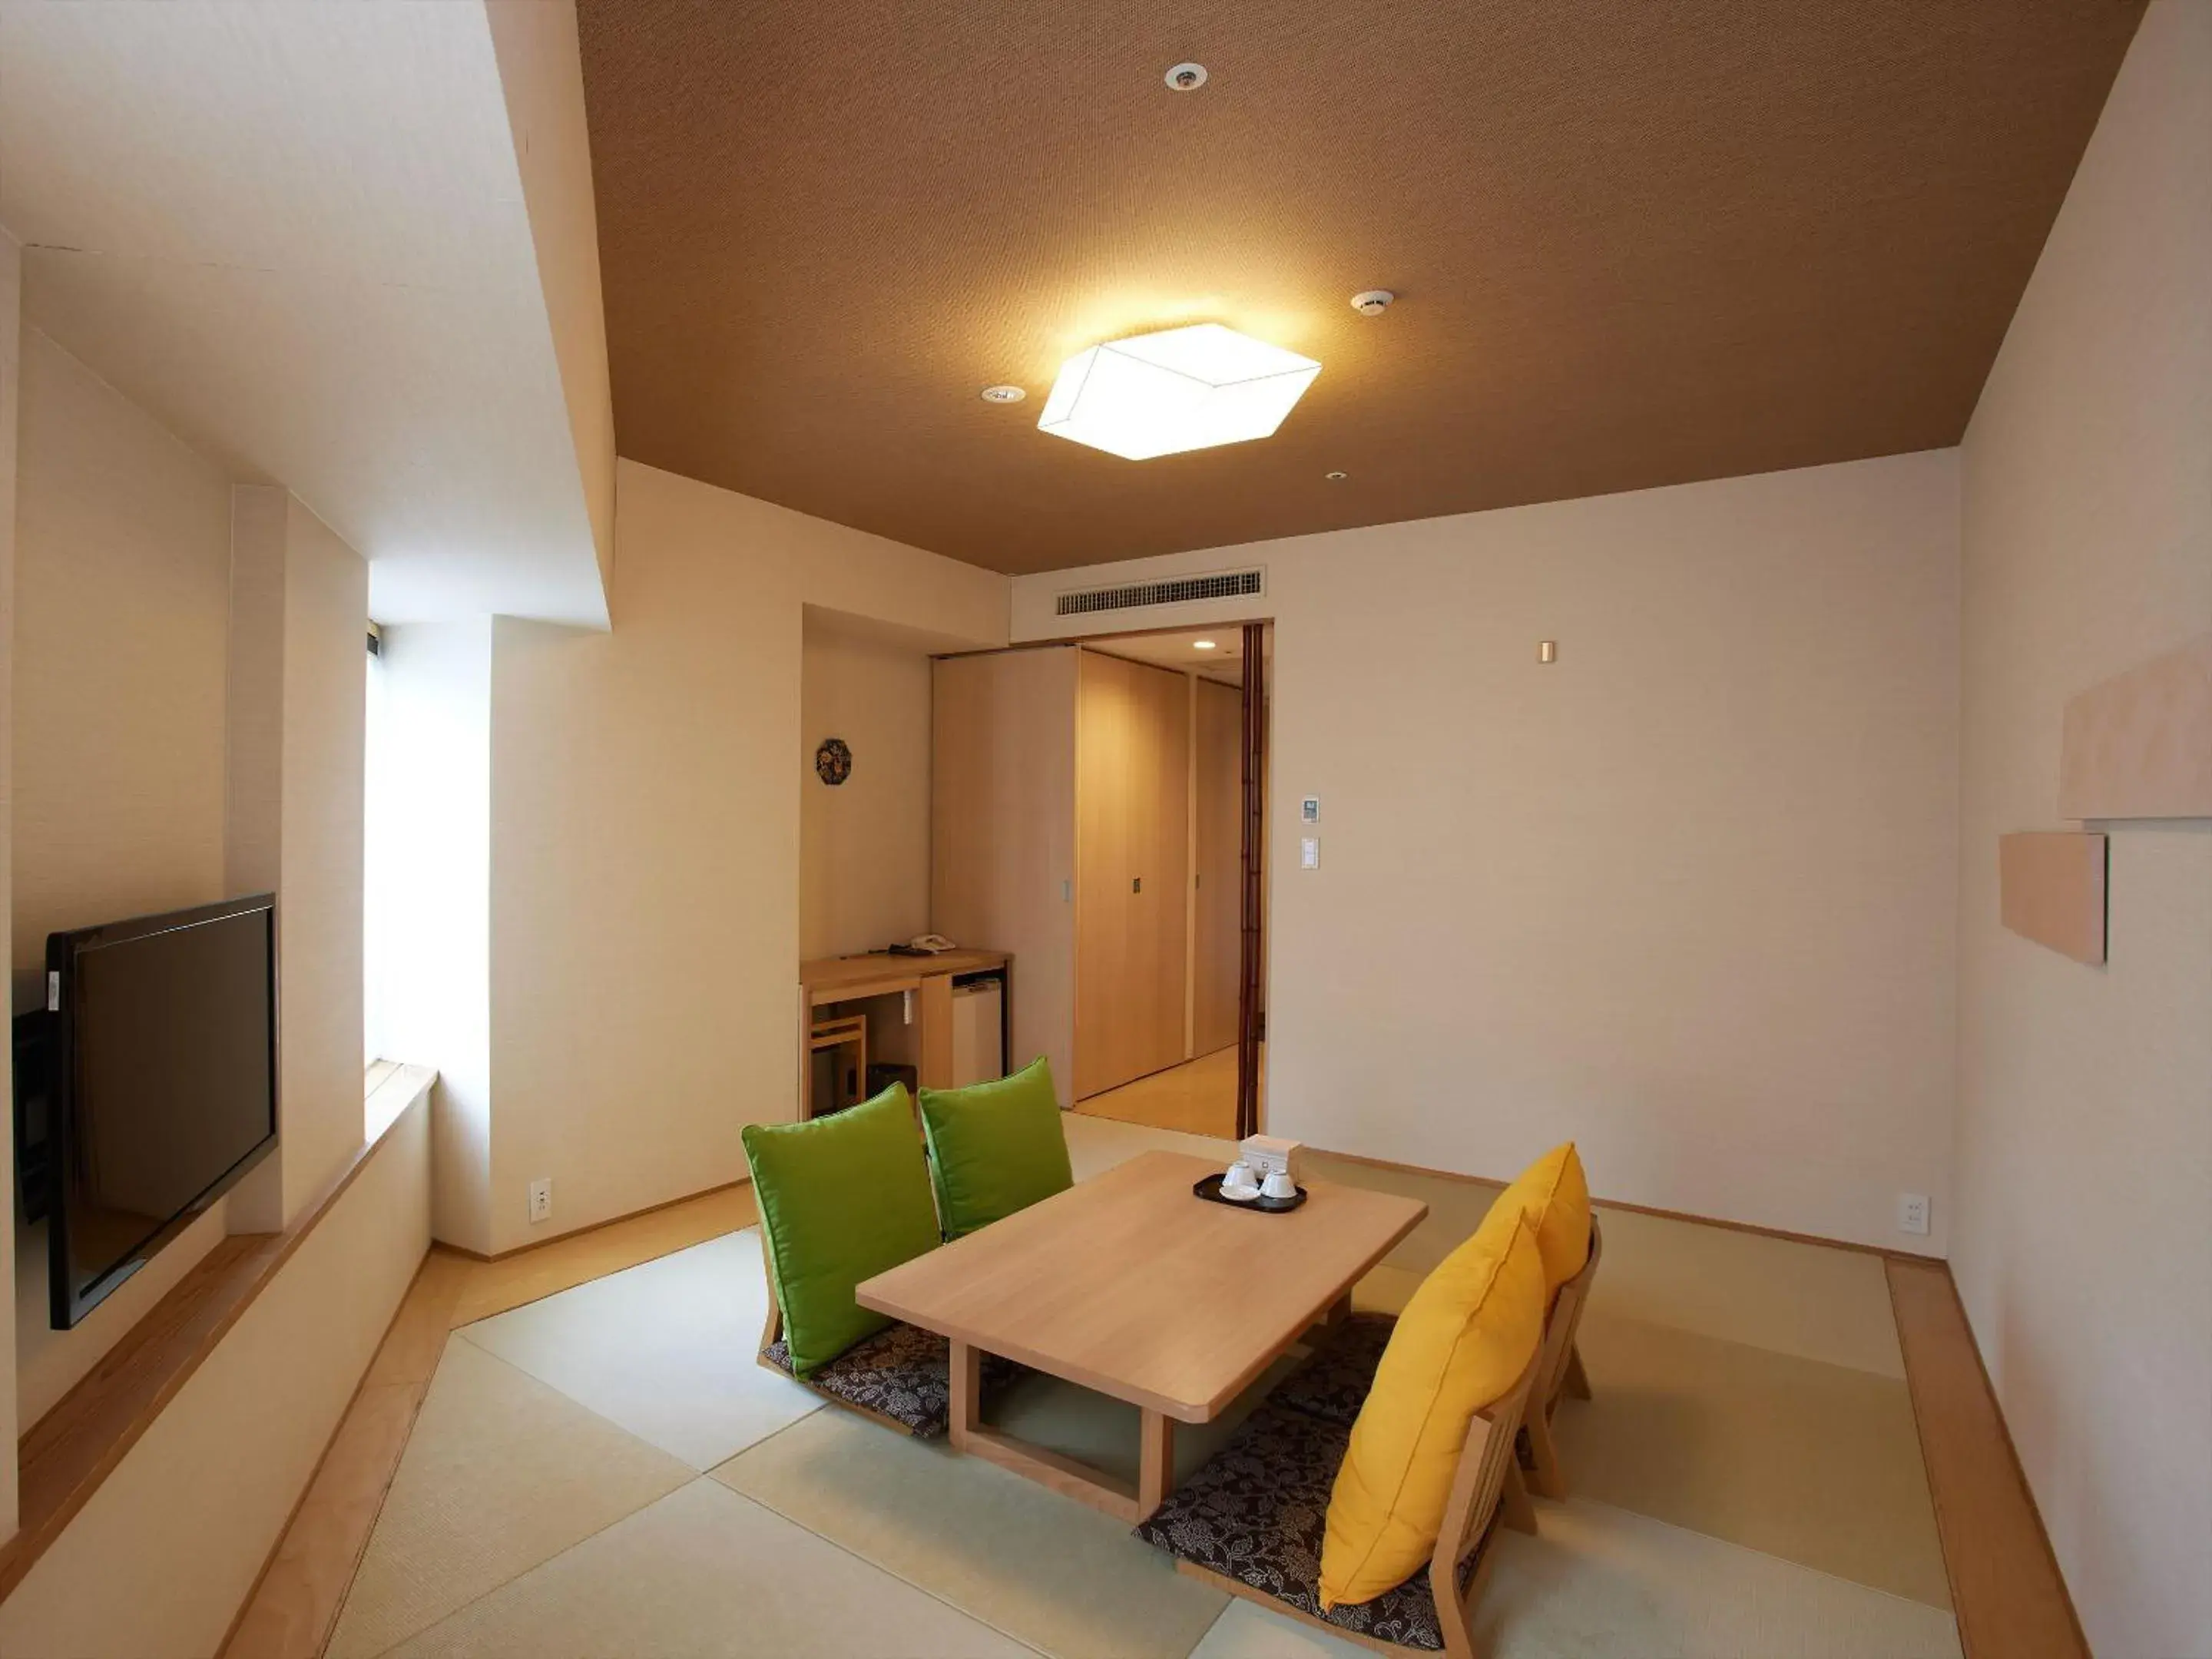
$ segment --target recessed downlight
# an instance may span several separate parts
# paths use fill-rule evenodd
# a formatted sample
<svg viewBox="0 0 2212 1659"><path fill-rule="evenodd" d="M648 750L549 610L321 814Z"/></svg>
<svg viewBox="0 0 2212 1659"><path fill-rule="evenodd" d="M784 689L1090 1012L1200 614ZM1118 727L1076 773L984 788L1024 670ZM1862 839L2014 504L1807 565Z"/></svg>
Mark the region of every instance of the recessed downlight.
<svg viewBox="0 0 2212 1659"><path fill-rule="evenodd" d="M1194 650L1211 651L1218 648L1217 641L1210 639L1200 639L1193 641Z"/></svg>
<svg viewBox="0 0 2212 1659"><path fill-rule="evenodd" d="M979 395L983 401L998 404L1009 404L1022 402L1026 397L1025 388L1008 383L989 386L982 389Z"/></svg>

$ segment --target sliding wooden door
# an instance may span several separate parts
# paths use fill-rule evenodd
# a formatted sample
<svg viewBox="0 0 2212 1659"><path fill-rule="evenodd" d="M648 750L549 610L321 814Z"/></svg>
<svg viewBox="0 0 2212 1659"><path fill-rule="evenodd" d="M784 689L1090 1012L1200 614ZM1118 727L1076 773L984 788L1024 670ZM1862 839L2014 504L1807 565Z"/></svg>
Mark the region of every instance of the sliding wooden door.
<svg viewBox="0 0 2212 1659"><path fill-rule="evenodd" d="M1074 1094L1083 1098L1182 1061L1183 1058L1189 856L1189 692L1185 676L1087 651L1081 653L1077 700L1076 783L1077 930Z"/></svg>

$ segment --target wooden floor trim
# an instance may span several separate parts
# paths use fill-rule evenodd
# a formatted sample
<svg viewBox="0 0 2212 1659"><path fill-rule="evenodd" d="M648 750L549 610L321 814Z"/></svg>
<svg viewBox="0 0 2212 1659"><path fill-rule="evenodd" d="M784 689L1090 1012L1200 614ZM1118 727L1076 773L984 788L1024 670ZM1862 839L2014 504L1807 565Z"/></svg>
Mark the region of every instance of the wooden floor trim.
<svg viewBox="0 0 2212 1659"><path fill-rule="evenodd" d="M327 1644L443 1351L470 1263L434 1245L424 1258L307 1484L219 1650L222 1659L317 1659Z"/></svg>
<svg viewBox="0 0 2212 1659"><path fill-rule="evenodd" d="M734 1183L547 1242L576 1247L568 1251L517 1252L492 1262L434 1243L427 1255L288 1523L233 1623L221 1659L319 1659L331 1636L451 1332L474 1320L654 1260L753 1222L747 1183Z"/></svg>
<svg viewBox="0 0 2212 1659"><path fill-rule="evenodd" d="M498 1252L484 1253L456 1244L441 1243L441 1247L476 1262L488 1264L507 1261L538 1250L584 1238L596 1232L750 1184L749 1176L679 1196Z"/></svg>
<svg viewBox="0 0 2212 1659"><path fill-rule="evenodd" d="M359 1149L346 1167L283 1233L228 1235L188 1271L59 1401L26 1431L19 1442L19 1531L0 1552L0 1600L12 1592L268 1285L390 1139L389 1127Z"/></svg>
<svg viewBox="0 0 2212 1659"><path fill-rule="evenodd" d="M1947 1263L1893 1257L1887 1264L1887 1279L1965 1659L2089 1659L2089 1650Z"/></svg>
<svg viewBox="0 0 2212 1659"><path fill-rule="evenodd" d="M1784 1241L1873 1255L1886 1261L1941 1265L1939 1258L1850 1240L1803 1233L1754 1224L1669 1209L1593 1194L1592 1203L1605 1208ZM1480 1176L1370 1157L1316 1146L1306 1148L1316 1155L1376 1170L1503 1189L1510 1179Z"/></svg>

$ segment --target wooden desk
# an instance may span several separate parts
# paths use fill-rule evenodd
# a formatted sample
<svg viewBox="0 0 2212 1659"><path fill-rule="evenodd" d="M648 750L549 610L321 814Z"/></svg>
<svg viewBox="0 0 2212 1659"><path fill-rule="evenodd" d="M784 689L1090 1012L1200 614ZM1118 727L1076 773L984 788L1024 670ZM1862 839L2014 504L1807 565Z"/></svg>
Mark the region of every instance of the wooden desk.
<svg viewBox="0 0 2212 1659"><path fill-rule="evenodd" d="M960 949L929 956L906 956L879 952L803 962L799 968L799 1049L800 1069L800 1117L810 1115L811 1035L813 1010L826 1005L915 992L920 1029L918 1080L925 1087L949 1087L952 1081L952 988L954 977L994 971L1001 976L1001 1060L1009 1064L1012 1024L1012 957L1006 952L978 949Z"/></svg>
<svg viewBox="0 0 2212 1659"><path fill-rule="evenodd" d="M1316 1322L1342 1316L1352 1287L1427 1214L1414 1199L1311 1181L1305 1206L1283 1216L1243 1212L1195 1198L1191 1186L1214 1167L1196 1157L1158 1152L1145 1154L1018 1213L860 1284L860 1304L945 1335L951 1340L951 1443L1133 1523L1155 1510L1172 1486L1173 1423L1211 1421ZM982 1425L977 1409L981 1353L996 1353L1139 1407L1142 1427L1139 1485L1135 1490L1099 1471Z"/></svg>

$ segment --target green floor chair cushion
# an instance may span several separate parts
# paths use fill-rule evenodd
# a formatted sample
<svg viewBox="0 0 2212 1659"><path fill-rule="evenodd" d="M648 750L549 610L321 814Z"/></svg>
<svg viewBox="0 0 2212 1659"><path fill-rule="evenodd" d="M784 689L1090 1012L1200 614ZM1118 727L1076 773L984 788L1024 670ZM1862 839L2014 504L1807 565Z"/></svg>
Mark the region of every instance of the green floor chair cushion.
<svg viewBox="0 0 2212 1659"><path fill-rule="evenodd" d="M921 1108L944 1236L955 1240L1071 1187L1073 1173L1057 1100L1047 1060L1041 1056L1022 1070L999 1080L951 1090L921 1090Z"/></svg>
<svg viewBox="0 0 2212 1659"><path fill-rule="evenodd" d="M858 1283L936 1248L939 1241L927 1167L907 1091L896 1083L866 1103L835 1115L794 1124L746 1126L743 1137L793 1370L802 1377L893 1322L888 1316L860 1307L854 1297Z"/></svg>

